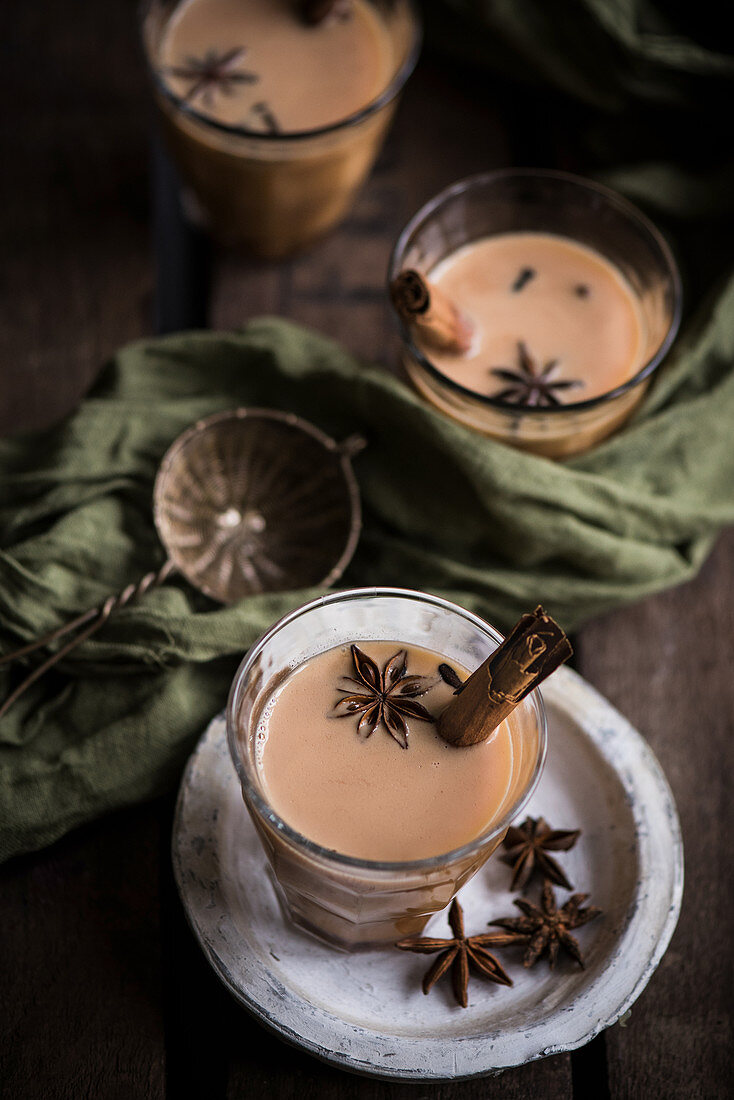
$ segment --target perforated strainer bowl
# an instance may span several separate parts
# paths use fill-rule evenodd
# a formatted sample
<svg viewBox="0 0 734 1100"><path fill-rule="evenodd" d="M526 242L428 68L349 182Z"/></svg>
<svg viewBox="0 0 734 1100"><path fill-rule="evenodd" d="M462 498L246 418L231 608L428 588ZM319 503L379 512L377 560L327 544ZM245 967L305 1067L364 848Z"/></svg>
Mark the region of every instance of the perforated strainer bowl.
<svg viewBox="0 0 734 1100"><path fill-rule="evenodd" d="M353 437L340 445L307 422L291 414L261 409L240 409L215 415L195 424L176 440L162 460L154 488L154 519L161 539L176 570L204 593L227 604L254 593L335 583L354 553L361 525L359 494L350 459L363 442Z"/></svg>
<svg viewBox="0 0 734 1100"><path fill-rule="evenodd" d="M168 557L164 565L75 618L21 648L0 657L0 664L8 664L70 635L66 642L35 668L0 706L0 717L44 672L97 631L115 610L127 605L177 572L207 596L227 604L257 593L332 584L341 576L355 550L361 528L360 498L350 459L364 447L364 439L355 435L339 444L310 423L292 414L257 408L242 408L213 415L196 423L175 440L163 458L154 484L153 503L154 521Z"/></svg>

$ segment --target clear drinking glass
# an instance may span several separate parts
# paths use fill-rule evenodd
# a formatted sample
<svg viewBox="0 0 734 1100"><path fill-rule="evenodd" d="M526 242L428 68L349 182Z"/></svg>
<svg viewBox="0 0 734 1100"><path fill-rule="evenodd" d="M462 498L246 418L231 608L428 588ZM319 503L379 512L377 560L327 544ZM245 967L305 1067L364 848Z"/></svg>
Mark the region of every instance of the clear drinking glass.
<svg viewBox="0 0 734 1100"><path fill-rule="evenodd" d="M365 107L337 123L310 131L270 133L219 123L176 96L161 77L156 60L168 21L184 0L147 0L143 8L143 40L164 139L186 183L191 187L200 218L220 241L239 246L261 258L278 259L300 250L338 223L346 214L379 153L401 91L414 68L420 50L421 27L411 0L372 4L391 41L394 63L390 80L378 96Z"/></svg>
<svg viewBox="0 0 734 1100"><path fill-rule="evenodd" d="M472 177L450 186L422 207L403 230L392 253L389 269L390 283L403 269L415 269L426 277L440 261L468 243L497 234L522 231L548 233L570 238L597 251L619 269L638 296L646 332L646 344L640 369L629 381L598 397L553 407L521 407L468 389L442 373L413 340L409 328L400 321L403 363L416 389L440 410L486 435L547 457L562 458L584 451L616 430L638 405L677 334L681 310L681 287L677 268L669 247L652 223L630 203L604 186L560 172L528 169L506 169Z"/></svg>
<svg viewBox="0 0 734 1100"><path fill-rule="evenodd" d="M544 705L537 689L522 701L508 719L513 741L513 777L503 801L484 831L468 844L439 856L403 862L381 862L354 858L317 845L290 827L268 804L256 763L251 721L283 676L319 652L344 644L370 640L394 641L429 648L473 670L501 643L502 636L477 616L438 597L402 589L370 588L338 592L313 601L279 621L254 645L235 676L226 710L229 750L242 785L244 799L269 859L280 903L287 918L331 945L349 949L392 942L420 932L431 914L441 910L491 855L536 786L545 760L547 737Z"/></svg>

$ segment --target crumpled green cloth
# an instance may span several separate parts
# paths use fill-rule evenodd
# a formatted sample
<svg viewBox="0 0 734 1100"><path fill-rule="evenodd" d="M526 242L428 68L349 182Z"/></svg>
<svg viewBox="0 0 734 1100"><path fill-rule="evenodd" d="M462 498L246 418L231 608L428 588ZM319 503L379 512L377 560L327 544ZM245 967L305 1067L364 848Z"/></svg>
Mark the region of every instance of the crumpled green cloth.
<svg viewBox="0 0 734 1100"><path fill-rule="evenodd" d="M55 627L164 562L152 520L152 486L159 460L173 439L192 422L215 411L243 405L274 407L298 412L338 439L359 431L369 444L354 462L365 510L363 536L343 584L398 585L440 592L505 628L540 600L568 629L600 612L693 576L720 528L734 520L734 372L734 284L724 294L711 323L681 346L664 383L649 398L634 425L590 454L560 465L485 439L434 411L392 375L359 364L331 341L280 319L261 319L234 334L196 332L139 342L120 351L74 416L42 437L0 443L1 485L0 620L4 653ZM103 628L30 689L0 722L0 857L40 847L103 811L154 795L169 787L208 719L223 707L235 667L253 640L283 613L318 593L313 590L254 597L229 607L216 606L181 580L168 583L114 614ZM0 668L0 696L5 698L24 670Z"/></svg>

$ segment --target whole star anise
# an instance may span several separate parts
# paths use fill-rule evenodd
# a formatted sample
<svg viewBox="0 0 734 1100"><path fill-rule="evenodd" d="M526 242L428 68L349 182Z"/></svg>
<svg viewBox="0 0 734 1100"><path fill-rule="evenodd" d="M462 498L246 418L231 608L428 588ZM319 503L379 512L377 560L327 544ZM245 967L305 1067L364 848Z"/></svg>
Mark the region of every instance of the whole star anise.
<svg viewBox="0 0 734 1100"><path fill-rule="evenodd" d="M223 52L213 49L209 50L201 57L188 57L184 65L166 68L164 72L179 79L191 82L191 86L184 97L184 103L193 103L198 98L204 106L211 106L213 94L216 90L225 95L232 95L237 84L251 84L260 80L256 74L245 71L237 71L237 67L247 51L245 47L235 47Z"/></svg>
<svg viewBox="0 0 734 1100"><path fill-rule="evenodd" d="M584 384L578 380L554 379L559 363L558 359L551 360L541 368L534 359L523 341L517 341L518 368L499 367L491 368L491 373L508 384L505 388L491 396L515 405L529 407L558 406L562 404L556 393Z"/></svg>
<svg viewBox="0 0 734 1100"><path fill-rule="evenodd" d="M575 894L559 909L551 883L545 880L540 907L520 897L513 902L525 915L515 918L505 918L490 922L490 926L504 928L506 932L492 934L485 942L492 946L527 945L522 964L526 967L532 967L543 955L547 955L552 970L555 965L561 947L584 968L583 955L576 939L570 935L570 930L578 928L601 914L602 910L596 907L580 908L589 894Z"/></svg>
<svg viewBox="0 0 734 1100"><path fill-rule="evenodd" d="M481 975L498 984L512 987L513 983L495 957L485 950L484 945L493 939L494 934L490 933L467 937L464 930L463 913L458 901L455 897L449 911L448 919L453 935L453 939L440 939L425 937L403 939L396 944L397 949L424 954L440 953L423 978L422 989L424 994L428 994L433 985L451 968L453 991L458 1004L467 1008L468 998L469 962L471 962Z"/></svg>
<svg viewBox="0 0 734 1100"><path fill-rule="evenodd" d="M432 723L436 720L416 699L427 692L436 682L428 676L407 675L407 651L400 650L388 660L382 672L374 660L353 644L350 648L356 677L344 677L345 682L356 685L360 690L356 693L353 688L336 688L345 695L335 703L333 717L347 717L360 714L357 730L365 738L370 736L381 722L402 748L408 748L408 727L404 718L413 718Z"/></svg>
<svg viewBox="0 0 734 1100"><path fill-rule="evenodd" d="M551 851L568 851L573 847L580 835L580 830L553 830L542 817L535 819L528 816L520 826L511 826L508 830L502 846L508 850L508 854L501 857L503 862L513 867L513 876L510 889L524 888L536 873L569 890L573 888L559 864L547 853Z"/></svg>

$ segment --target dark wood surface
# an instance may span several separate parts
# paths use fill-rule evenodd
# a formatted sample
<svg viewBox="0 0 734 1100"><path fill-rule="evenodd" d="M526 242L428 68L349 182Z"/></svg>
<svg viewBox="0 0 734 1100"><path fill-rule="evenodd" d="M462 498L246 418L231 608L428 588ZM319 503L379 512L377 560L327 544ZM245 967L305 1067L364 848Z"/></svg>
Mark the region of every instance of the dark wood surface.
<svg viewBox="0 0 734 1100"><path fill-rule="evenodd" d="M542 1100L719 1097L730 1096L732 969L730 841L734 678L730 669L734 631L734 533L723 536L696 581L595 621L578 638L578 669L646 735L672 784L684 831L687 883L681 920L668 952L624 1027L617 1025L582 1050L536 1062L493 1079L426 1086L392 1084L360 1078L329 1068L265 1032L225 993L192 939L173 885L169 851L174 794L81 829L44 852L15 860L0 870L2 1027L0 1094L16 1100L156 1097L393 1098ZM279 267L255 265L212 249L180 227L170 169L158 149L149 157L150 113L131 0L51 2L41 7L16 0L3 6L2 200L0 204L3 291L0 428L5 433L49 424L76 404L107 354L132 337L193 324L230 327L263 312L283 314L339 338L361 357L388 364L393 360L392 330L382 291L389 250L399 228L421 202L451 180L518 156L501 102L489 103L436 63L424 62L409 89L378 167L345 226L305 257Z"/></svg>

